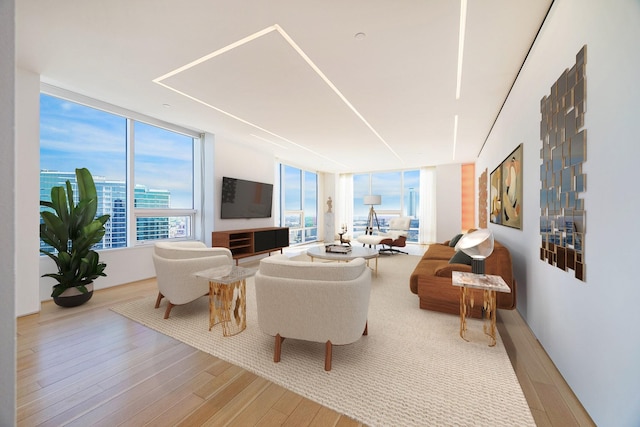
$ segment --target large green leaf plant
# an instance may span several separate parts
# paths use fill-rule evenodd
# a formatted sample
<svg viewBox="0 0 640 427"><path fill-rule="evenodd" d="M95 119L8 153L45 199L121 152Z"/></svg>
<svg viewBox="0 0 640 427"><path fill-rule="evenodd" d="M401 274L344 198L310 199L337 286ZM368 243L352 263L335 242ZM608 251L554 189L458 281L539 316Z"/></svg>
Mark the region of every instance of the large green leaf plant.
<svg viewBox="0 0 640 427"><path fill-rule="evenodd" d="M95 183L89 170L85 168L79 168L75 171L79 197L79 201L74 206L74 198L72 186L69 180L66 181L66 190L62 185L51 188L51 201L40 201L40 205L52 209L41 211L40 237L43 242L55 248L56 252L40 251L50 257L57 264L58 272L46 274L42 276L54 278L58 283L53 286L52 297L56 297L69 288L75 287L82 293L88 292L86 285L92 282L99 276L107 276L104 272L107 265L99 260L99 254L91 248L102 239L105 233L105 225L111 215L103 215L96 218L98 199Z"/></svg>

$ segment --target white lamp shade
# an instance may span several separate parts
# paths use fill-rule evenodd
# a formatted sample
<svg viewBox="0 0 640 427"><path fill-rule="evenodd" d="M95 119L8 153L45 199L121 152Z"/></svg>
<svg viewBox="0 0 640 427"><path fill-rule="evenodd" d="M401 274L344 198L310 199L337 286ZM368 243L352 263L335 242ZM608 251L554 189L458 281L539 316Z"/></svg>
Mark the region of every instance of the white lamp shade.
<svg viewBox="0 0 640 427"><path fill-rule="evenodd" d="M455 251L460 250L473 258L480 259L485 259L493 252L494 246L494 238L492 232L487 229L482 229L466 234L458 241L455 247Z"/></svg>
<svg viewBox="0 0 640 427"><path fill-rule="evenodd" d="M366 205L380 205L381 203L381 195L367 195L363 198L365 206Z"/></svg>

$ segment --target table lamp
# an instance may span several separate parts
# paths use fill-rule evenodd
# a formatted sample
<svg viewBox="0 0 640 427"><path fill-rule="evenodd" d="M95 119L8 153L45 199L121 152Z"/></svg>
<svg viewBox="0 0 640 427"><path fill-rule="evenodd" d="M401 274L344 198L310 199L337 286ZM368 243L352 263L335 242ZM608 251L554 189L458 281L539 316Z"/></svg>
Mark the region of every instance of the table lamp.
<svg viewBox="0 0 640 427"><path fill-rule="evenodd" d="M472 258L472 273L477 274L485 274L485 259L493 252L494 246L494 238L492 232L488 229L481 229L465 234L458 242L455 247L456 250L461 250Z"/></svg>

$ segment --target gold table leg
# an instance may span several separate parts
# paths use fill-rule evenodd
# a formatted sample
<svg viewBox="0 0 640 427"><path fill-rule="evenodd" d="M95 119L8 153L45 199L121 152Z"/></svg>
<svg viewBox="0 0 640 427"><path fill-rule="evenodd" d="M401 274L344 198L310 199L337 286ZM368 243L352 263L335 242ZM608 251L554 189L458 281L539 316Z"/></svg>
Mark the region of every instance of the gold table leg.
<svg viewBox="0 0 640 427"><path fill-rule="evenodd" d="M484 333L490 337L490 342L489 346L494 347L496 344L496 292L491 290L483 290L484 303L484 307L485 311L488 321L488 326L486 323L483 325L483 329Z"/></svg>
<svg viewBox="0 0 640 427"><path fill-rule="evenodd" d="M485 321L483 328L484 333L490 338L489 346L494 347L496 344L496 292L491 290L483 290L483 298L484 310L488 323ZM467 287L461 285L460 290L460 337L466 341L465 332L467 331L466 318L474 304L473 298L468 302L468 292Z"/></svg>
<svg viewBox="0 0 640 427"><path fill-rule="evenodd" d="M465 333L467 329L466 323L467 309L467 288L463 285L460 289L460 337L466 341L469 341L465 337Z"/></svg>

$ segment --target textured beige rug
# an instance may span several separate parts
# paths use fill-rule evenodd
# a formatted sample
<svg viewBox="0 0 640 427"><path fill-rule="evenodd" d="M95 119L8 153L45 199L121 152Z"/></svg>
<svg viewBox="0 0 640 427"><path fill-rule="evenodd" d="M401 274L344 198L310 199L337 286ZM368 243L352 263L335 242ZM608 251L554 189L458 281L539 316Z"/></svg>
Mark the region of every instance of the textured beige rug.
<svg viewBox="0 0 640 427"><path fill-rule="evenodd" d="M410 292L407 279L420 257L397 255L379 257L379 275L373 279L368 327L369 334L352 345L334 346L332 371L324 371L324 344L287 340L283 344L281 363L273 363L273 338L261 332L257 324L253 278L247 281L247 329L234 337L223 338L219 325L208 331L208 301L205 297L193 303L173 308L170 319L163 320L164 305L154 310L155 295L113 307L114 311L160 332L250 371L286 388L370 426L536 426L500 337L495 347L490 347L479 320L468 321L467 343L459 337L459 320L457 316L420 310L417 296Z"/></svg>

